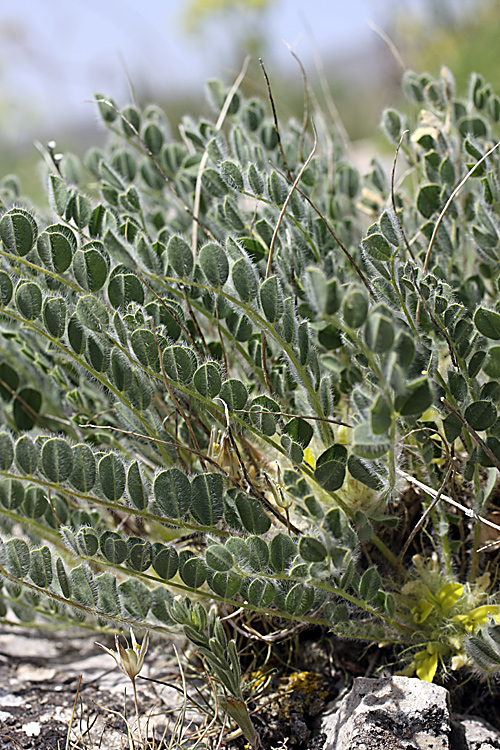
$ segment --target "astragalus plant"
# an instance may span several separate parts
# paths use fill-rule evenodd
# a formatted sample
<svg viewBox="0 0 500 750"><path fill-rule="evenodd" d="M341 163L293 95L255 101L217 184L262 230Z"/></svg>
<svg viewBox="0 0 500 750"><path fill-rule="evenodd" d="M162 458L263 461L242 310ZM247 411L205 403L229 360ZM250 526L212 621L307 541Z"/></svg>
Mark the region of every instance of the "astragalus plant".
<svg viewBox="0 0 500 750"><path fill-rule="evenodd" d="M499 235L500 99L480 77L472 76L468 100L456 99L452 75L445 70L438 79L406 73L407 115L387 110L381 122L398 155L396 171L374 159L365 176L353 167L339 137L320 112L305 128L293 121L276 126L269 101L243 97L219 83L208 84L214 119L184 120L175 136L160 108L122 107L98 94L95 102L110 133L105 150L92 148L82 162L47 149L49 209L37 213L23 205L14 177L2 181L0 230L0 404L4 428L0 435L0 495L2 611L3 620L70 622L165 633L180 624L225 690L225 706L252 740L229 613L245 609L282 626L289 621L322 626L339 635L390 644L405 658L407 671L432 680L435 674L477 660L481 669L494 666L497 559L485 546L485 517L500 465L500 388Z"/></svg>

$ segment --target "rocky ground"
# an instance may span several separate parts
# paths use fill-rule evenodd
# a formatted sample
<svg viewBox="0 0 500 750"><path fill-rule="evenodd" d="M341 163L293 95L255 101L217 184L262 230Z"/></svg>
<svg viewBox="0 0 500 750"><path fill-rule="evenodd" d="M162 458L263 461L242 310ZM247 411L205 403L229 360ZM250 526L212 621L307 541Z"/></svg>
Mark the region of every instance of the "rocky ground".
<svg viewBox="0 0 500 750"><path fill-rule="evenodd" d="M251 672L257 691L253 720L262 740L262 750L354 750L358 748L389 750L500 750L500 715L498 711L498 687L472 680L460 687L450 684L453 702L445 688L402 677L372 680L376 670L378 649L369 654L341 641L333 644L329 659L323 646L312 640L300 643L301 669ZM97 639L113 647L110 637L34 631L4 628L0 633L0 750L129 750L125 714L132 731L136 731L131 681L114 666L114 661L94 644ZM161 743L161 737L170 738L176 722L183 714L184 703L179 668L172 643L155 643L153 638L141 676L137 682L143 736L148 736L150 750L166 750L169 742ZM203 748L243 749L246 743L237 733L221 742L224 729L219 721L209 722L191 703L184 718L180 746L189 747L193 739L203 735ZM189 684L207 688L201 664L194 661L194 671L186 676ZM191 691L191 697L199 704L212 693ZM176 647L181 652L184 644L179 640Z"/></svg>
<svg viewBox="0 0 500 750"><path fill-rule="evenodd" d="M48 633L42 633L4 629L0 634L0 750L30 750L83 750L87 748L107 750L119 750L128 746L125 723L122 717L125 705L132 726L135 717L130 680L115 667L112 659L95 645L96 637L55 637ZM182 698L177 690L172 687L144 680L137 680L142 724L148 723L150 737L156 736L156 747L167 723L173 725L182 705ZM160 675L162 680L175 679L179 669L172 670L172 655L164 656L157 646L152 646L143 670L144 675L153 678ZM112 641L102 636L97 638L112 647Z"/></svg>

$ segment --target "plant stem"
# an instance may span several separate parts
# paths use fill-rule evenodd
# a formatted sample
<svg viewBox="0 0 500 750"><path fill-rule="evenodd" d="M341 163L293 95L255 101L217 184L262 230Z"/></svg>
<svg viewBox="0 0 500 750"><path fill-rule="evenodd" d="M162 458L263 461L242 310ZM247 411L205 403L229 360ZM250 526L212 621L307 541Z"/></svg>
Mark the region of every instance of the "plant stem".
<svg viewBox="0 0 500 750"><path fill-rule="evenodd" d="M143 739L140 723L140 716L139 711L137 694L135 677L131 677L131 680L133 688L135 709L136 713L137 725L138 732L142 748L145 748L146 746L144 738Z"/></svg>

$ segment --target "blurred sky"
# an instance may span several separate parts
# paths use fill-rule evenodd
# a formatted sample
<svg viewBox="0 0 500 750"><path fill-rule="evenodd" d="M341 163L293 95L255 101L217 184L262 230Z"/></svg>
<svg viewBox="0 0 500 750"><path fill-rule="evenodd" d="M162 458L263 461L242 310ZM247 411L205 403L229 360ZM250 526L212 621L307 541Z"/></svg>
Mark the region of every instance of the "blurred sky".
<svg viewBox="0 0 500 750"><path fill-rule="evenodd" d="M201 95L203 83L209 78L223 75L242 62L235 48L253 17L242 15L232 27L219 17L195 35L185 34L182 23L183 0L0 0L0 96L8 102L10 111L15 110L22 114L26 132L35 121L38 128L60 128L63 123L94 121L93 105L86 103L97 90L115 98L122 104L130 98L125 68L136 86L167 97L184 93L188 88ZM330 59L351 49L371 44L375 35L368 25L368 18L382 25L393 0L289 0L276 0L258 27L266 33L269 53L266 65L298 70L282 40L290 43L310 71L313 67L313 39L322 58ZM23 127L14 116L11 127L21 138ZM406 0L407 5L419 6L419 0Z"/></svg>
<svg viewBox="0 0 500 750"><path fill-rule="evenodd" d="M3 105L8 102L11 140L29 136L34 124L39 129L61 128L63 124L95 122L95 112L92 104L86 103L96 91L115 97L121 105L130 99L125 68L138 89L145 88L166 98L184 93L189 88L199 95L206 79L226 74L240 64L238 45L243 34L251 27L252 15L237 16L235 25L231 26L218 17L198 34L190 36L183 31L182 20L183 0L0 0L0 95ZM370 19L383 26L396 6L418 7L424 0L276 0L266 12L259 28L265 32L267 44L266 64L270 73L275 67L298 70L282 40L288 42L299 55L309 72L314 71L312 38L323 61L339 57L352 50L370 47L376 36L366 22Z"/></svg>

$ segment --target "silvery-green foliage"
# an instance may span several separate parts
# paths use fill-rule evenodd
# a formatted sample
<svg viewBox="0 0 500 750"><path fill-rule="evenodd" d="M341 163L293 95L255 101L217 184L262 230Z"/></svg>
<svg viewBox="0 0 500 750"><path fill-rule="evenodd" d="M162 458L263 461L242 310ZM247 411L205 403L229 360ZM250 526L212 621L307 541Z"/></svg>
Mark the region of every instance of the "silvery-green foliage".
<svg viewBox="0 0 500 750"><path fill-rule="evenodd" d="M500 312L498 308L499 153L481 159L499 135L497 99L478 77L469 102L454 101L444 83L408 74L404 85L425 109L413 112L409 124L394 109L385 111L381 124L411 171L411 178L397 183L392 196L387 170L375 159L364 176L349 164L335 135L320 132L318 148L289 199L289 193L313 140L293 123L282 127L283 153L265 103L234 98L221 130L212 121L184 119L182 140L173 138L164 114L152 106L142 112L97 96L99 112L112 133L104 150L91 149L81 165L70 155L48 177L49 210L41 217L19 204L17 183L9 176L0 184L0 412L0 497L2 612L9 606L22 621L41 616L140 624L154 630L181 623L228 691L238 696L236 662L228 659L218 621L205 622L198 603L196 628L173 595L180 592L269 615L320 624L344 634L411 644L416 630L394 599L394 575L388 575L401 549L388 549L378 532L390 524L400 488L398 470L404 448L406 469L439 487L453 442L460 439L463 476L478 483L480 467L500 466L497 402L500 367ZM442 214L458 180L477 163L475 172ZM360 542L377 550L380 570L365 559ZM210 94L221 108L226 89L213 83ZM434 519L446 533L449 520L443 512ZM23 530L22 539L11 535L14 524Z"/></svg>

